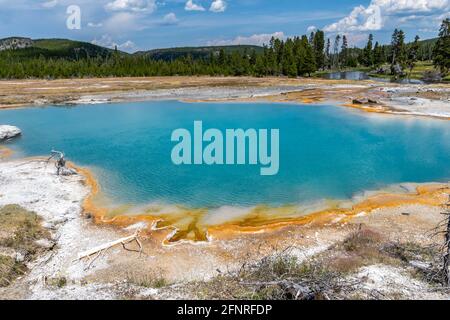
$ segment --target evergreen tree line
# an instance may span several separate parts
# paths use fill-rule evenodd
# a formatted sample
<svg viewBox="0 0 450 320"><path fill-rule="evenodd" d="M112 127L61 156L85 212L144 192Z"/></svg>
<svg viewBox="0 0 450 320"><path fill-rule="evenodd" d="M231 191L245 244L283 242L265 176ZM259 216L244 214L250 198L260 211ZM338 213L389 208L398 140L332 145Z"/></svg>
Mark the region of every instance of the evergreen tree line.
<svg viewBox="0 0 450 320"><path fill-rule="evenodd" d="M401 30L395 30L390 45L381 45L370 35L365 48L349 48L347 36L338 35L333 39L326 39L323 31L312 32L310 36L295 37L284 40L272 38L269 44L265 45L262 54L255 51L235 51L228 53L223 50L210 54L208 58L194 59L190 55L170 61L154 60L146 56L122 55L116 51L112 54L93 57L78 57L74 59L59 57L47 57L43 55L36 57L29 57L12 50L0 52L0 79L95 77L120 77L131 76L135 77L152 76L192 75L227 76L311 76L315 71L338 70L362 66L370 68L377 68L387 64L391 66L391 73L395 74L399 70L412 69L417 61L433 60L435 65L444 75L450 71L450 20L446 19L442 24L438 41L434 43L429 41L420 42L418 35L411 44L405 44L405 33Z"/></svg>

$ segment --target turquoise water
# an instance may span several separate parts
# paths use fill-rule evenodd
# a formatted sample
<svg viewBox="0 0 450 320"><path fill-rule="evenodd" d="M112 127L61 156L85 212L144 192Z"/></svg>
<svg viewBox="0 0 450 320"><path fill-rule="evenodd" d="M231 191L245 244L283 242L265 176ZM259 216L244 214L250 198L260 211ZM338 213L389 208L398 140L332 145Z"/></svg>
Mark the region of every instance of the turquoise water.
<svg viewBox="0 0 450 320"><path fill-rule="evenodd" d="M80 165L91 167L99 180L105 195L115 203L141 205L156 202L171 204L181 204L194 207L245 206L260 204L280 205L310 202L321 199L346 199L361 191L379 189L391 184L406 182L448 181L450 177L450 122L442 120L369 114L333 106L310 106L267 103L254 104L215 103L191 104L173 101L166 101L69 107L52 107L0 111L0 122L18 126L23 130L23 136L9 143L8 147L15 149L18 156L48 155L51 149L63 150L69 159ZM260 166L174 166L171 160L171 150L174 144L170 141L172 130L179 128L192 129L194 120L202 120L204 128L216 128L224 130L230 128L280 128L280 170L277 176L260 176Z"/></svg>

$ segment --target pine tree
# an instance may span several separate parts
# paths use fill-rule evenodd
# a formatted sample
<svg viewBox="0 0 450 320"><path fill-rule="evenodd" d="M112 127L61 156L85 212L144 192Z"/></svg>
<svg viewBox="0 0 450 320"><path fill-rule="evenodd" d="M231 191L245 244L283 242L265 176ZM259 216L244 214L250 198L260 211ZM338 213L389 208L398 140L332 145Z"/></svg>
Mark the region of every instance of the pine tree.
<svg viewBox="0 0 450 320"><path fill-rule="evenodd" d="M374 64L373 61L373 36L371 33L369 36L368 42L364 50L363 57L363 64L367 67L369 67L373 65Z"/></svg>
<svg viewBox="0 0 450 320"><path fill-rule="evenodd" d="M315 58L316 67L319 69L324 69L325 67L325 51L324 53L325 45L325 36L323 31L319 30L315 33L313 41L313 47Z"/></svg>
<svg viewBox="0 0 450 320"><path fill-rule="evenodd" d="M329 70L331 67L331 51L330 53L331 47L331 41L329 37L327 40L326 51L326 55L325 60L326 58L326 66Z"/></svg>
<svg viewBox="0 0 450 320"><path fill-rule="evenodd" d="M255 70L254 74L259 77L262 77L266 75L266 68L265 64L264 57L263 55L258 55L256 58L255 66Z"/></svg>
<svg viewBox="0 0 450 320"><path fill-rule="evenodd" d="M317 70L315 60L313 49L308 40L306 36L305 36L303 37L302 38L302 46L304 50L304 63L303 72L309 76L311 76L311 73L316 71Z"/></svg>
<svg viewBox="0 0 450 320"><path fill-rule="evenodd" d="M391 72L394 76L402 72L400 68L405 64L406 57L405 59L405 43L404 45L405 36L404 32L401 30L395 29L393 34L392 37L391 45L392 49L391 56L392 54L391 65Z"/></svg>
<svg viewBox="0 0 450 320"><path fill-rule="evenodd" d="M343 67L344 65L344 67L348 66L348 41L346 35L343 35L342 40L341 53L340 57L341 56L340 60Z"/></svg>
<svg viewBox="0 0 450 320"><path fill-rule="evenodd" d="M339 68L339 49L341 37L339 34L337 34L334 42L333 53L333 68Z"/></svg>
<svg viewBox="0 0 450 320"><path fill-rule="evenodd" d="M297 75L297 67L294 55L294 44L292 40L288 39L285 44L284 47L283 53L282 64L283 74L288 76L291 77L296 77Z"/></svg>
<svg viewBox="0 0 450 320"><path fill-rule="evenodd" d="M433 52L434 64L437 69L438 67L443 76L447 75L450 69L450 18L446 18L442 23L439 34L439 38L436 44L435 48Z"/></svg>
<svg viewBox="0 0 450 320"><path fill-rule="evenodd" d="M373 63L376 67L378 67L384 63L383 50L382 46L379 45L378 41L377 41L374 46Z"/></svg>
<svg viewBox="0 0 450 320"><path fill-rule="evenodd" d="M417 59L419 48L419 42L420 38L417 34L413 43L412 43L408 49L407 65L409 69L409 76L411 76L412 71L418 59Z"/></svg>

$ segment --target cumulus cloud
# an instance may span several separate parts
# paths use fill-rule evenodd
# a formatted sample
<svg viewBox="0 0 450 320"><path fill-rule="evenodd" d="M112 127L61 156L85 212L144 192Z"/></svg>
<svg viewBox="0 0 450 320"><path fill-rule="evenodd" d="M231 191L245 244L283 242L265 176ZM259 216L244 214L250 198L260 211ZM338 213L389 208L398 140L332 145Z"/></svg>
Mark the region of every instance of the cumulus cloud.
<svg viewBox="0 0 450 320"><path fill-rule="evenodd" d="M444 8L448 7L449 1L447 0L373 0L372 3L379 6L383 8L388 12L392 13L401 12L430 12L434 10L444 9Z"/></svg>
<svg viewBox="0 0 450 320"><path fill-rule="evenodd" d="M210 11L213 12L218 13L223 12L225 11L227 7L227 3L223 0L214 0L211 5L210 7Z"/></svg>
<svg viewBox="0 0 450 320"><path fill-rule="evenodd" d="M189 0L186 2L185 9L187 11L205 11L205 9L202 5L196 4L192 1L194 0Z"/></svg>
<svg viewBox="0 0 450 320"><path fill-rule="evenodd" d="M324 28L324 31L329 32L338 32L359 31L380 30L383 25L382 17L380 7L373 5L369 5L369 7L359 6L354 8L350 14L350 15L333 24L329 25Z"/></svg>
<svg viewBox="0 0 450 320"><path fill-rule="evenodd" d="M116 0L106 4L105 9L112 11L124 11L143 12L147 12L152 13L157 9L157 5L155 0Z"/></svg>
<svg viewBox="0 0 450 320"><path fill-rule="evenodd" d="M122 51L131 52L133 52L137 50L138 49L136 45L133 41L129 40L123 43L118 45L117 48Z"/></svg>
<svg viewBox="0 0 450 320"><path fill-rule="evenodd" d="M323 29L327 32L341 32L364 31L374 31L381 30L391 18L400 18L404 15L415 13L411 15L409 21L421 18L423 14L430 15L444 12L450 10L450 0L371 0L370 4L366 7L361 5L354 8L349 15L334 23L327 26Z"/></svg>
<svg viewBox="0 0 450 320"><path fill-rule="evenodd" d="M137 51L137 47L134 42L133 42L129 40L122 43L118 43L113 40L111 36L106 34L107 35L103 35L100 39L96 39L91 42L93 44L113 49L117 47L118 50L129 52Z"/></svg>
<svg viewBox="0 0 450 320"><path fill-rule="evenodd" d="M175 13L169 13L163 17L162 24L165 25L173 25L177 24L179 20L178 19Z"/></svg>
<svg viewBox="0 0 450 320"><path fill-rule="evenodd" d="M216 46L233 45L259 45L261 46L269 43L272 37L280 39L285 39L286 37L283 32L277 32L270 34L255 34L247 37L245 36L239 36L233 39L227 40L220 40L208 41L208 45Z"/></svg>
<svg viewBox="0 0 450 320"><path fill-rule="evenodd" d="M367 43L369 34L364 33L349 33L347 34L346 35L349 47L362 45Z"/></svg>
<svg viewBox="0 0 450 320"><path fill-rule="evenodd" d="M139 22L138 24L138 19L137 15L127 12L120 12L113 15L106 20L103 24L107 32L114 33L132 31L141 29Z"/></svg>
<svg viewBox="0 0 450 320"><path fill-rule="evenodd" d="M313 25L311 27L310 25L307 29L307 31L308 33L317 31L317 27Z"/></svg>

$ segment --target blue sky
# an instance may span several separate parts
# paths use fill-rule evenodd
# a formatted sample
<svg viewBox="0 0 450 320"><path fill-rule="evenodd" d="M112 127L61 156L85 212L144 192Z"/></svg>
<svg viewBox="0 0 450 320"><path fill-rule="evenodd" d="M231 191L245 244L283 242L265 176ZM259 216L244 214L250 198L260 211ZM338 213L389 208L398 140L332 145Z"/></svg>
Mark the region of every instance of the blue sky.
<svg viewBox="0 0 450 320"><path fill-rule="evenodd" d="M35 38L68 38L91 42L110 47L116 45L122 50L131 51L146 49L181 46L236 44L265 44L272 35L281 38L308 33L316 28L325 30L328 37L333 37L337 34L347 34L351 45L360 45L364 43L371 32L375 35L375 39L383 43L389 42L393 28L403 28L410 40L417 34L424 38L435 37L440 23L445 18L450 16L450 0L337 0L333 1L319 0L96 0L0 0L0 38L11 36L23 36ZM81 30L69 30L66 26L67 8L72 5L78 6L81 11Z"/></svg>

